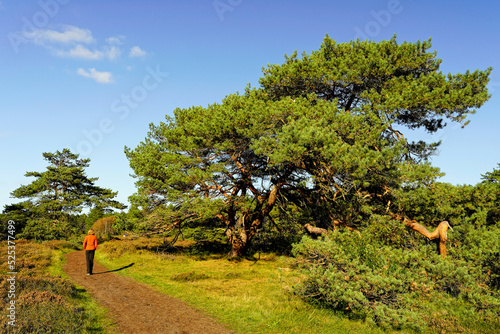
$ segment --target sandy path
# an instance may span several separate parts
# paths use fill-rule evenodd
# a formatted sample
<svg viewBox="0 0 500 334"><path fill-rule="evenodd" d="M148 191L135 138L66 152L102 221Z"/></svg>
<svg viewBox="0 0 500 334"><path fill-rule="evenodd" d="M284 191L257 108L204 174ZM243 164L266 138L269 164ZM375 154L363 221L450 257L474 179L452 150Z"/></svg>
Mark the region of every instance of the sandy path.
<svg viewBox="0 0 500 334"><path fill-rule="evenodd" d="M94 275L90 276L86 275L85 255L83 250L66 254L66 263L63 269L75 283L85 288L101 305L109 310L109 314L116 323L121 332L125 334L131 333L152 334L158 333L167 334L219 334L234 333L212 319L195 310L184 302L155 291L149 287L130 278L123 277L113 272L121 269L109 270L95 261L94 268Z"/></svg>

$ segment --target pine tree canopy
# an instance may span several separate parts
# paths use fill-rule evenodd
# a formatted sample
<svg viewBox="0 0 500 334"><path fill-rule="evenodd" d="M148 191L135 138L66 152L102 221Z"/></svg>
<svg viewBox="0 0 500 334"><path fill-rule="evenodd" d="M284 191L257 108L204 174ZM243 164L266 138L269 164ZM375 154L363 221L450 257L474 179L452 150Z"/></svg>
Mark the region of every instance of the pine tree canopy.
<svg viewBox="0 0 500 334"><path fill-rule="evenodd" d="M313 52L309 55L305 53L299 58L296 51L290 56L285 56L285 63L281 65L270 65L263 69L264 77L260 79L260 84L273 98L278 99L284 96L294 97L315 94L318 98L333 102L337 105L338 109L354 113L372 113L389 126L390 131L398 137L403 134L396 129L404 127L411 129L422 128L432 133L444 127L447 120L457 122L463 125L467 124L467 116L483 105L490 97L486 88L492 68L456 74L445 74L439 71L441 60L436 57L437 51L429 52L431 45L431 39L422 42L397 44L395 35L391 40L378 42L368 41L352 41L348 43L337 43L327 35L319 50ZM437 146L420 142L407 145L416 158L426 158Z"/></svg>
<svg viewBox="0 0 500 334"><path fill-rule="evenodd" d="M359 41L337 44L327 36L320 49L299 59L295 53L282 65L269 65L258 89L247 88L244 94L229 94L222 102L205 107L177 108L172 117L157 125L151 124L148 138L134 149L126 148L125 152L137 179L138 192L153 205L172 204L176 219L190 217L217 217L227 225L226 233L233 247L233 255L241 255L256 232L278 204L292 203L315 216L311 219L321 220L326 227L339 217L345 222L358 222L374 210L387 210L392 200L388 195L404 181L402 164L414 164L427 156L436 145L421 143L408 144L395 125L412 129L422 127L432 133L442 128L446 119L465 124L466 117L489 98L486 86L491 69L447 76L438 71L440 62L434 53L429 53L430 41L397 45L395 38L377 43Z"/></svg>
<svg viewBox="0 0 500 334"><path fill-rule="evenodd" d="M500 162L498 165L498 168L494 169L492 172L488 172L482 175L483 183L491 183L496 184L500 186Z"/></svg>
<svg viewBox="0 0 500 334"><path fill-rule="evenodd" d="M90 159L79 159L77 154L71 153L69 149L63 149L62 152L58 151L54 153L43 153L43 157L49 164L46 171L42 172L27 172L24 176L36 178L33 182L28 185L24 185L15 190L11 194L13 197L27 199L23 204L42 216L48 216L52 218L60 218L65 214L80 212L85 207L100 207L104 209L109 209L113 208L124 209L124 205L114 200L117 193L110 190L96 186L95 183L99 178L88 178L85 173L85 168L89 166Z"/></svg>

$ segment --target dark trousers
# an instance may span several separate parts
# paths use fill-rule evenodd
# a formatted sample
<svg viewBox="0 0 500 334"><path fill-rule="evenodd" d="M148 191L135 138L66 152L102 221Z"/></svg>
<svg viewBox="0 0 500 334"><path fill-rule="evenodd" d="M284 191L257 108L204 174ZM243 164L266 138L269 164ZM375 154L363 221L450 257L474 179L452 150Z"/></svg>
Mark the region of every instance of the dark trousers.
<svg viewBox="0 0 500 334"><path fill-rule="evenodd" d="M96 250L86 250L85 252L86 256L87 272L87 273L92 274L94 257L95 251Z"/></svg>

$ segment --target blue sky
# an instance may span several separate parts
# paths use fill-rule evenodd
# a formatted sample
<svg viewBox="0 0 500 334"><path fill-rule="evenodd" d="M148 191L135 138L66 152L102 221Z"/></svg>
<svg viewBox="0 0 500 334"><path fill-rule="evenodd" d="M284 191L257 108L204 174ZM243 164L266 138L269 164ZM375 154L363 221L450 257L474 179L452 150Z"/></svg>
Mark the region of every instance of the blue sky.
<svg viewBox="0 0 500 334"><path fill-rule="evenodd" d="M440 181L456 184L476 184L484 173L493 170L500 161L500 112L500 59L499 22L500 3L496 1L429 1L394 0L314 1L211 0L179 1L79 0L0 0L0 115L0 148L2 155L0 166L0 207L18 201L10 197L10 192L32 180L23 176L28 171L43 171L47 165L41 154L67 148L92 161L86 175L99 178L97 185L119 192L118 199L124 203L135 192L134 179L123 151L125 145L134 148L146 137L149 123L159 123L177 107L204 106L221 101L226 95L243 90L248 83L257 86L262 67L283 62L285 53L290 54L295 50L310 52L319 48L326 34L338 42L347 42L354 39L388 40L396 33L399 42L432 39L433 48L442 60L441 71L454 73L493 67L489 88L492 98L470 118L471 123L463 129L452 124L430 138L425 134L415 132L414 136L443 141L439 154L431 162L447 174Z"/></svg>

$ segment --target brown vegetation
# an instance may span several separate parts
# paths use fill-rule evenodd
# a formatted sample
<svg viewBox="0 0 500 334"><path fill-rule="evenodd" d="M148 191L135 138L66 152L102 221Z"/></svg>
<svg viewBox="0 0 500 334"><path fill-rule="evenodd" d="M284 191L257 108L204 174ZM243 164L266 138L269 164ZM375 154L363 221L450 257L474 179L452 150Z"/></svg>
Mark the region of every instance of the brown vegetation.
<svg viewBox="0 0 500 334"><path fill-rule="evenodd" d="M110 217L104 217L97 220L92 226L92 228L98 238L105 235L110 235L115 233L117 232L113 229L113 225L116 221L116 218L112 216Z"/></svg>
<svg viewBox="0 0 500 334"><path fill-rule="evenodd" d="M41 244L24 240L17 240L15 246L15 253L16 259L15 270L16 274L11 275L15 280L15 291L10 290L6 279L0 281L0 300L11 302L14 301L15 309L15 327L8 323L10 318L3 316L0 322L0 332L16 334L21 333L67 333L90 332L101 333L105 332L94 311L90 311L82 304L86 298L69 280L47 273L57 257L54 250L63 249L75 249L75 245L65 241L50 241ZM5 261L0 264L0 272L5 273L12 272ZM1 252L7 252L7 246L5 242L0 247Z"/></svg>

